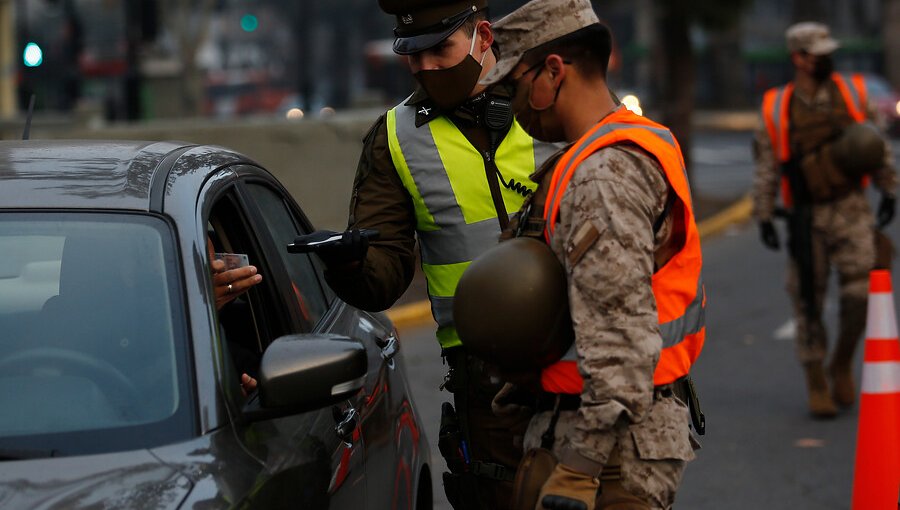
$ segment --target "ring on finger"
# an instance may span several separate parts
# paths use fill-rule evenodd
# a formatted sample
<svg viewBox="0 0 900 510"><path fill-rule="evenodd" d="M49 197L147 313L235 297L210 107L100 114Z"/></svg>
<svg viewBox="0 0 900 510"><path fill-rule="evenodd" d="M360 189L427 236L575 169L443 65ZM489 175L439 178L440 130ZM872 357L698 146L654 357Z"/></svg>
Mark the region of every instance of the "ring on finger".
<svg viewBox="0 0 900 510"><path fill-rule="evenodd" d="M227 293L231 293L233 291L233 287L232 284L229 283L227 286Z"/></svg>

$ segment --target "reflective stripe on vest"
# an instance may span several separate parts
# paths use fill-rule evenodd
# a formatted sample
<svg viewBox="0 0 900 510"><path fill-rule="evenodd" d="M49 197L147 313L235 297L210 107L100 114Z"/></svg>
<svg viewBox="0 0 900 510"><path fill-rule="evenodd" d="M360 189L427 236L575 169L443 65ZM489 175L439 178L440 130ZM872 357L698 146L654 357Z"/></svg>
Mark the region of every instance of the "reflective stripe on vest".
<svg viewBox="0 0 900 510"><path fill-rule="evenodd" d="M467 266L479 255L497 243L500 232L497 214L486 178L484 157L446 117L439 117L419 127L415 127L416 107L401 104L389 111L386 118L389 147L393 163L404 186L410 194L414 205L423 271L426 277L433 315L439 327L437 335L442 348L461 345L453 326L452 309L456 285ZM504 178L531 184L529 177L539 165L556 150L555 146L534 141L514 122L512 127L496 151L495 161ZM501 194L507 211L518 211L525 197L501 186Z"/></svg>
<svg viewBox="0 0 900 510"><path fill-rule="evenodd" d="M545 238L550 242L558 219L560 202L572 176L581 162L595 152L605 147L622 142L636 144L654 156L663 168L667 181L684 207L678 208L684 213L674 219L684 224L685 242L682 248L661 268L652 275L652 289L656 302L662 349L654 374L654 385L668 384L687 374L700 353L705 339L705 291L701 279L702 257L683 158L678 144L669 130L660 125L620 108L583 136L558 162L553 175L544 213L546 221ZM583 382L577 369L575 345L558 363L545 368L542 374L542 384L545 392L581 394Z"/></svg>
<svg viewBox="0 0 900 510"><path fill-rule="evenodd" d="M794 84L791 82L784 86L771 89L766 92L763 99L762 114L768 135L775 155L779 162L784 163L791 159L791 152L789 140L790 106L790 100L794 91ZM864 122L867 117L867 100L868 94L864 79L861 74L854 74L848 78L834 72L831 77L837 87L852 119L856 122Z"/></svg>
<svg viewBox="0 0 900 510"><path fill-rule="evenodd" d="M790 101L794 87L793 83L789 83L783 87L771 89L765 93L763 100L763 117L772 148L776 158L783 163L790 159L790 150L788 125Z"/></svg>

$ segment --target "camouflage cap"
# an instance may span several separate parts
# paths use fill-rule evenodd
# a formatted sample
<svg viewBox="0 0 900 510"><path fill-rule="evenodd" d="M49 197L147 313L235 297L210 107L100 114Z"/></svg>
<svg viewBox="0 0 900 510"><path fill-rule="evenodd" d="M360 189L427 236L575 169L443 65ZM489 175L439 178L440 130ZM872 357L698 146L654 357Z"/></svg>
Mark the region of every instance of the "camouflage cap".
<svg viewBox="0 0 900 510"><path fill-rule="evenodd" d="M433 47L454 33L472 14L487 8L488 0L379 0L379 5L384 12L395 15L397 19L397 25L394 30L395 40L392 48L396 54L406 55L416 53Z"/></svg>
<svg viewBox="0 0 900 510"><path fill-rule="evenodd" d="M792 25L788 28L785 34L789 52L803 52L815 55L826 55L831 53L840 47L840 43L831 37L829 28L825 24L814 22L803 22Z"/></svg>
<svg viewBox="0 0 900 510"><path fill-rule="evenodd" d="M483 85L490 85L500 81L515 68L527 51L546 43L589 26L600 22L592 7L590 0L532 0L492 25L495 40L500 48L501 56L497 63L487 75L479 82Z"/></svg>

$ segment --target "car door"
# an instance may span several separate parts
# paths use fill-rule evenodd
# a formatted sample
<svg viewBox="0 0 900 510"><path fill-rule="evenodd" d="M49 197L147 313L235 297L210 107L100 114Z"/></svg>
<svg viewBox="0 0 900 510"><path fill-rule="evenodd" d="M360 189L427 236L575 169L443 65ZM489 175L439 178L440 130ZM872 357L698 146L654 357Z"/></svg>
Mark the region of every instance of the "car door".
<svg viewBox="0 0 900 510"><path fill-rule="evenodd" d="M265 348L278 337L290 334L310 332L319 316L327 311L327 301L320 288L318 293L308 292L301 308L298 302L292 279L276 250L270 231L252 197L232 185L216 198L207 222L215 250L245 254L263 277L262 282L220 310L218 316L222 338L221 347L233 370L222 375L233 416L231 422L234 436L246 454L257 461L258 470L245 469L245 476L252 478L246 490L233 498L249 508L365 508L365 479L361 476L364 453L361 436L351 424L345 438L338 437L334 426L344 418L344 408L360 407L355 398L333 411L330 407L281 418L252 422L244 419L239 412L244 402L239 386L239 375L244 372L254 375Z"/></svg>
<svg viewBox="0 0 900 510"><path fill-rule="evenodd" d="M262 219L276 244L274 248L281 256L290 278L291 289L304 322L310 324L313 332L345 335L365 343L369 360L366 384L355 401L340 408L345 419L354 414L359 424L358 432L365 449L365 469L355 473L343 467L337 473L338 478L353 476L366 476L366 504L372 508L406 508L408 485L396 481L397 461L396 437L397 405L392 399L390 374L394 369L393 359L399 347L395 334L385 321L349 306L334 297L324 282L320 260L315 255L287 253L286 246L299 234L309 233L311 227L303 214L282 188L269 181L249 176L243 180L242 186L258 208ZM400 498L396 491L404 492Z"/></svg>

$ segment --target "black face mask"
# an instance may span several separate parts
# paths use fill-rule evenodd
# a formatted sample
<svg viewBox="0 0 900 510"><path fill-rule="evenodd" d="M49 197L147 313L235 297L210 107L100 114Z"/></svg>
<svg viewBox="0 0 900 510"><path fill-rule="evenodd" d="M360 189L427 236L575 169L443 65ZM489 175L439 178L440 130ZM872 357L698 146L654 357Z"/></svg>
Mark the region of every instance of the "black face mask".
<svg viewBox="0 0 900 510"><path fill-rule="evenodd" d="M816 59L812 73L813 78L818 82L821 83L830 78L834 70L834 66L833 61L830 55L824 55L816 58Z"/></svg>
<svg viewBox="0 0 900 510"><path fill-rule="evenodd" d="M482 71L482 64L487 52L482 55L482 62L478 62L472 55L475 46L477 35L477 27L472 34L470 50L468 55L457 64L449 68L432 70L423 70L416 72L414 76L438 108L445 112L451 111L463 104L470 95L477 83Z"/></svg>
<svg viewBox="0 0 900 510"><path fill-rule="evenodd" d="M414 73L414 77L421 85L429 96L442 111L451 111L465 102L474 88L482 71L482 66L471 55L467 55L461 62L449 68L432 70L424 70Z"/></svg>

